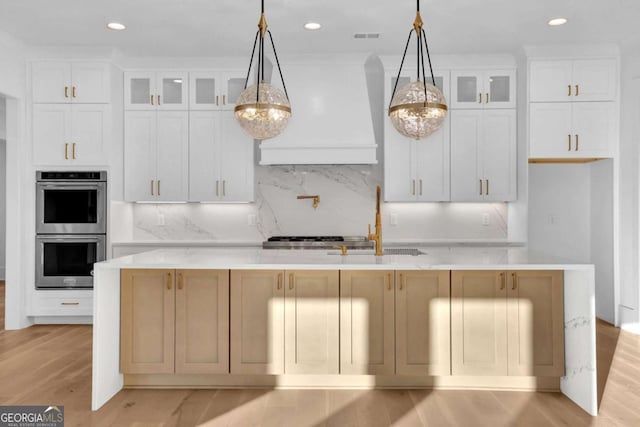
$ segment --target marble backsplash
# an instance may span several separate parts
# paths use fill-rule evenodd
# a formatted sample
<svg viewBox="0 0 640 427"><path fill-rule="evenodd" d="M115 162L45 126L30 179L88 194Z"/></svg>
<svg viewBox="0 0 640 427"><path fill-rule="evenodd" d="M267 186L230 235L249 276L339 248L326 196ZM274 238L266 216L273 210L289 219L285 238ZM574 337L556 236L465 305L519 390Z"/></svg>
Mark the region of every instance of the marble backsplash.
<svg viewBox="0 0 640 427"><path fill-rule="evenodd" d="M119 242L134 241L219 241L260 242L273 235L366 235L368 223L373 223L375 218L375 187L382 184L381 166L282 166L256 167L256 203L244 204L134 204L114 202L111 209L111 240ZM383 220L384 238L388 241L458 240L507 240L507 205L503 203L482 204L460 203L383 203ZM311 200L297 200L297 195L320 195L320 205L314 210ZM397 225L391 225L391 217L397 218ZM483 225L483 217L488 218L488 224Z"/></svg>

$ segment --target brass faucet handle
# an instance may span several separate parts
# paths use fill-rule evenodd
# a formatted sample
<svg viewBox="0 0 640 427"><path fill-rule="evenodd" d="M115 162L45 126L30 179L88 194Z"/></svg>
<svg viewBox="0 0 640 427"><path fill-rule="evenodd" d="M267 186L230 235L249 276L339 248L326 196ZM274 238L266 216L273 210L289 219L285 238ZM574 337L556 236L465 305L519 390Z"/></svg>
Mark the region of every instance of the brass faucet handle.
<svg viewBox="0 0 640 427"><path fill-rule="evenodd" d="M342 246L335 245L337 246L333 246L334 248L342 250L341 251L341 255L346 257L348 250L347 246L342 245Z"/></svg>

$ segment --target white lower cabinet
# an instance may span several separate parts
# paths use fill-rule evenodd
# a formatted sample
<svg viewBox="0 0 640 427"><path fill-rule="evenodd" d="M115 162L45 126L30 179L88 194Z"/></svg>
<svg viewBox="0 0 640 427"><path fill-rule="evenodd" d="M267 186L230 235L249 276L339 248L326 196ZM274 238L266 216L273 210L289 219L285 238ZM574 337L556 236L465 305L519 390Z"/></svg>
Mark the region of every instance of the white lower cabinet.
<svg viewBox="0 0 640 427"><path fill-rule="evenodd" d="M450 351L451 338L450 333L450 271L396 271L395 331L396 375L447 376L451 374Z"/></svg>
<svg viewBox="0 0 640 427"><path fill-rule="evenodd" d="M189 150L189 201L238 202L250 202L254 200L254 141L246 135L237 123L233 111L191 111L190 115Z"/></svg>
<svg viewBox="0 0 640 427"><path fill-rule="evenodd" d="M516 146L516 110L512 109L497 110L451 110L451 202L503 202L516 200L517 183L516 178Z"/></svg>
<svg viewBox="0 0 640 427"><path fill-rule="evenodd" d="M107 164L106 153L110 129L110 104L33 104L33 160L36 165L58 165L63 166L100 165Z"/></svg>
<svg viewBox="0 0 640 427"><path fill-rule="evenodd" d="M187 201L188 185L188 113L183 111L126 111L125 116L125 167L124 192L126 201L145 201L149 202L176 201Z"/></svg>
<svg viewBox="0 0 640 427"><path fill-rule="evenodd" d="M610 157L612 153L612 147L616 137L616 105L612 102L566 102L562 103L530 103L530 158L579 158Z"/></svg>
<svg viewBox="0 0 640 427"><path fill-rule="evenodd" d="M263 270L245 271L232 270L231 275L231 374L339 374L339 274L337 270L318 271L267 271Z"/></svg>
<svg viewBox="0 0 640 427"><path fill-rule="evenodd" d="M394 298L395 288L394 271L382 270L378 271L340 271L340 374L362 374L391 375L395 374L394 305Z"/></svg>

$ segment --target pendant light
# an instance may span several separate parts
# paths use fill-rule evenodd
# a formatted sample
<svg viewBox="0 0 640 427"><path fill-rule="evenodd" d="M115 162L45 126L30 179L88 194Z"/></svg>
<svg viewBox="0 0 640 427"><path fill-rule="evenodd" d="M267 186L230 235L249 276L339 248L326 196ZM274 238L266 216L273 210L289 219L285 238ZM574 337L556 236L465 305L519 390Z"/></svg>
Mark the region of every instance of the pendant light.
<svg viewBox="0 0 640 427"><path fill-rule="evenodd" d="M446 100L441 91L436 87L426 37L420 12L420 0L417 0L417 8L416 17L407 41L390 102L388 113L396 130L405 136L418 140L427 137L439 129L445 120L447 113ZM398 83L412 36L415 32L417 43L417 80L397 90ZM431 76L430 83L426 81L424 54L425 49Z"/></svg>
<svg viewBox="0 0 640 427"><path fill-rule="evenodd" d="M261 0L261 14L255 39L244 89L239 97L234 110L236 118L242 128L246 131L256 140L263 140L277 136L286 128L291 114L291 110L287 92L271 32L268 28L264 12L264 0ZM268 33L275 59L284 91L264 81L264 70L265 64L264 53L265 37ZM247 87L256 50L258 45L258 52L256 76L256 84Z"/></svg>

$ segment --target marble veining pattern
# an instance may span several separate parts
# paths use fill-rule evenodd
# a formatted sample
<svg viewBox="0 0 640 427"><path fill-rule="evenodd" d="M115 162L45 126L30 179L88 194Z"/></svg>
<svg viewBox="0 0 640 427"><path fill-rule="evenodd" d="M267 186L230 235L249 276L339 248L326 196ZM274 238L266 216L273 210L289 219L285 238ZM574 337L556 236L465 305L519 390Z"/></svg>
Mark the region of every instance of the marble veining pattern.
<svg viewBox="0 0 640 427"><path fill-rule="evenodd" d="M366 235L368 223L374 223L375 201L375 187L382 184L382 167L367 165L288 165L284 166L256 166L255 202L246 204L133 204L131 209L112 209L112 224L132 223L130 235L119 237L119 241L180 241L262 241L273 235ZM503 203L484 204L464 203L383 203L383 225L385 240L454 239L507 239L507 206ZM320 206L314 210L310 200L296 200L297 195L317 195L321 198ZM483 214L489 215L489 225L482 225ZM392 214L399 219L394 227L389 221ZM249 216L255 217L255 225L249 225Z"/></svg>

